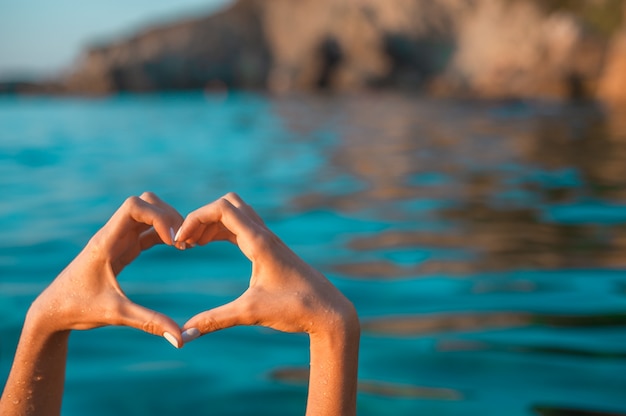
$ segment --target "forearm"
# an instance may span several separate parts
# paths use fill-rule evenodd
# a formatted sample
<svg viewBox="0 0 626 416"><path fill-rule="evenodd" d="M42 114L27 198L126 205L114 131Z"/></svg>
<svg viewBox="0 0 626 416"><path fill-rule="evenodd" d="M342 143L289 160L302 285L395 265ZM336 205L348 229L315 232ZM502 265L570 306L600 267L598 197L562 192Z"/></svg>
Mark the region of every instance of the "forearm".
<svg viewBox="0 0 626 416"><path fill-rule="evenodd" d="M64 383L69 331L55 332L47 332L44 323L36 314L30 312L27 316L17 348L13 364L0 401L0 414L4 416L30 416L43 415L48 416L60 414Z"/></svg>
<svg viewBox="0 0 626 416"><path fill-rule="evenodd" d="M317 332L310 335L310 366L309 389L306 416L328 416L332 415L351 416L356 415L356 406L358 357L360 330L358 318L354 312L338 322L332 325L330 330Z"/></svg>

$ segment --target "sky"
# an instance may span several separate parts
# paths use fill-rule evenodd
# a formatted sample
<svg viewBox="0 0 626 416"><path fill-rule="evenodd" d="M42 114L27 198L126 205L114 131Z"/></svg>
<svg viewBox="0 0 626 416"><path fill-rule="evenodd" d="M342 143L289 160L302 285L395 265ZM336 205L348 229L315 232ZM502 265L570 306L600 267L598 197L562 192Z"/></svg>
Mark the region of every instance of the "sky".
<svg viewBox="0 0 626 416"><path fill-rule="evenodd" d="M70 68L87 46L94 43L124 37L157 22L166 22L178 18L210 13L224 7L234 0L35 0L0 0L0 78L55 76Z"/></svg>

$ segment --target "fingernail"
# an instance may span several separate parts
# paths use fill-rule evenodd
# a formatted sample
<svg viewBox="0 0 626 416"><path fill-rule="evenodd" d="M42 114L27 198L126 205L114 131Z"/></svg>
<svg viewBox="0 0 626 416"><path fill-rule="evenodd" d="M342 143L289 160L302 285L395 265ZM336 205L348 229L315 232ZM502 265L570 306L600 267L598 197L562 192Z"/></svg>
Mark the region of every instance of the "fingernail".
<svg viewBox="0 0 626 416"><path fill-rule="evenodd" d="M193 340L197 338L201 335L200 331L196 328L190 328L182 332L182 338L185 343Z"/></svg>
<svg viewBox="0 0 626 416"><path fill-rule="evenodd" d="M174 231L172 227L170 227L170 234L172 242L173 244L176 240L176 239Z"/></svg>
<svg viewBox="0 0 626 416"><path fill-rule="evenodd" d="M163 335L164 338L176 348L179 348L178 344L178 340L170 333L168 332L164 332Z"/></svg>
<svg viewBox="0 0 626 416"><path fill-rule="evenodd" d="M174 241L178 241L178 237L179 238L181 233L182 227L178 229L178 230L173 238ZM172 232L173 234L173 229Z"/></svg>
<svg viewBox="0 0 626 416"><path fill-rule="evenodd" d="M181 242L179 245L179 249L181 250L185 250L187 247L187 243L185 242Z"/></svg>

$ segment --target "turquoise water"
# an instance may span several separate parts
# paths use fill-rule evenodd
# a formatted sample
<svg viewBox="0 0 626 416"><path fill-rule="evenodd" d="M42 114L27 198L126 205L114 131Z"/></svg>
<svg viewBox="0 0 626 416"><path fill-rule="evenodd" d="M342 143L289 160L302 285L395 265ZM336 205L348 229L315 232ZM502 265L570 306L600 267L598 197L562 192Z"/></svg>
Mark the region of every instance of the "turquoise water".
<svg viewBox="0 0 626 416"><path fill-rule="evenodd" d="M549 103L444 101L395 95L309 96L274 98L251 94L218 95L180 94L93 99L1 97L0 107L0 373L6 379L25 312L32 301L128 196L151 190L185 213L233 190L242 195L295 251L322 271L355 303L362 320L359 415L570 415L573 410L626 413L626 137L614 121L589 105L558 105ZM272 415L303 414L306 396L307 337L256 328L235 328L206 336L177 351L162 339L125 328L105 328L71 334L63 415L159 415L163 414ZM245 289L251 265L234 247L221 243L182 252L160 247L148 251L120 275L120 283L132 300L167 314L181 324L195 313L232 300Z"/></svg>

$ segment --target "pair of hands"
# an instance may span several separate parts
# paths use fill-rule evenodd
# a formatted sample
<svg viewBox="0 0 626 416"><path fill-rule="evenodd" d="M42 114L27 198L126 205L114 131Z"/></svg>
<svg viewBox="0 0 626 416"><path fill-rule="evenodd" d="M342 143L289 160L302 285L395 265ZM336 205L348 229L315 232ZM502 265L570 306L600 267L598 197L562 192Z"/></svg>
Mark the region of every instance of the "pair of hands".
<svg viewBox="0 0 626 416"><path fill-rule="evenodd" d="M286 332L306 332L313 336L350 325L358 325L358 319L351 303L320 273L304 262L268 229L257 213L237 195L232 193L192 212L185 219L172 207L151 193L145 193L138 197L129 197L103 227L92 238L81 252L39 296L29 310L29 319L35 321L39 331L49 334L114 325L129 326L165 338L177 348L203 334L238 325L260 325ZM143 251L157 244L165 243L180 249L207 244L213 241L229 241L237 246L252 263L252 272L248 289L234 301L216 308L202 312L188 320L181 328L169 317L134 303L127 298L117 280L117 275Z"/></svg>

